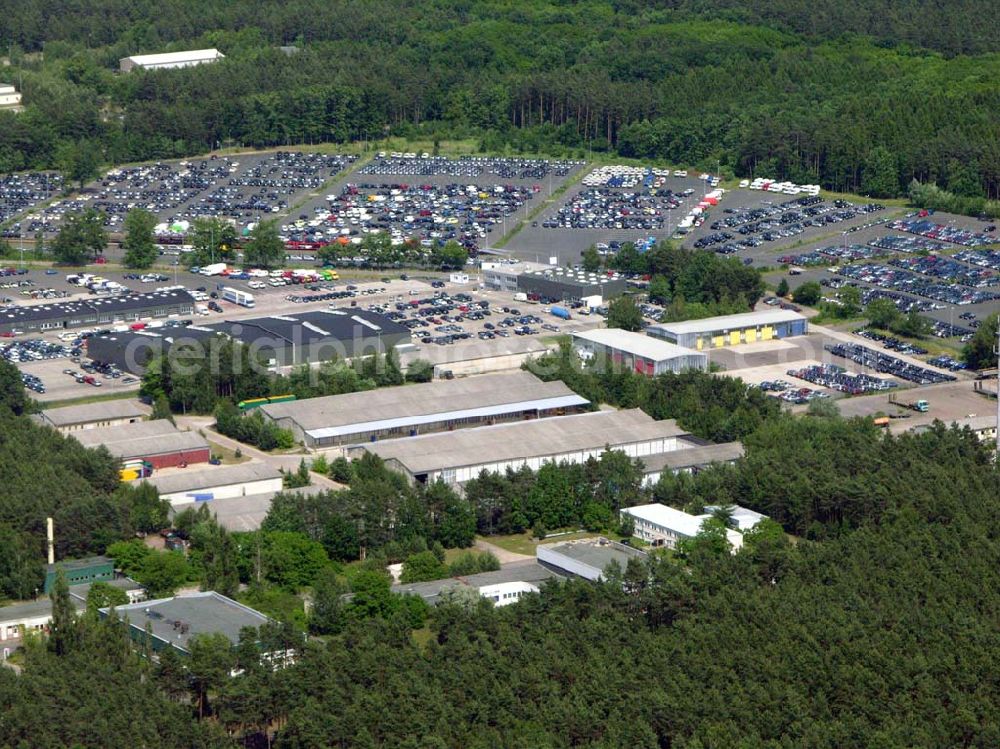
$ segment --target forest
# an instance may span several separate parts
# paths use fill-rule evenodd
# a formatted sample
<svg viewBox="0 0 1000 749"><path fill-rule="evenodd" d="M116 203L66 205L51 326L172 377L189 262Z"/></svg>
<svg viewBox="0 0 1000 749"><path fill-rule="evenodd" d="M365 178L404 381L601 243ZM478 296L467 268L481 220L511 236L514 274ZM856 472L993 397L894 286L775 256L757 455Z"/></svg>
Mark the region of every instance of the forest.
<svg viewBox="0 0 1000 749"><path fill-rule="evenodd" d="M191 583L233 595L282 622L264 633L245 632L236 647L223 637L195 637L191 657L150 660L129 645L120 621L96 618L96 599L78 616L57 584L55 633L46 640L28 642L19 673L0 667L0 747L133 746L198 747L621 747L829 747L995 747L1000 740L998 651L1000 476L991 453L971 432L937 425L927 432L894 437L864 420L809 414L794 419L738 380L695 374L650 379L605 369L572 369L565 349L542 363L546 377L561 377L598 401L639 405L658 418L676 418L701 437L743 440L747 457L733 465L661 480L651 491L640 489L637 465L618 452L583 465L479 476L461 497L447 486L411 487L374 458L312 467L350 486L346 491L305 497L278 495L260 531L238 535L221 530L204 508L181 513L173 522L190 544L188 555L153 551L131 538L134 531L161 528L163 507L154 490L118 490L113 460L36 424L11 365L0 364L1 531L6 554L0 556L3 593L29 597L42 548L39 518L55 512L64 554L105 551L158 595ZM712 503L738 503L766 512L776 520L747 533L743 549L733 555L710 529L671 552L608 570L604 584L566 580L505 609L456 591L432 609L419 598L392 593L384 563L402 560L405 579L415 581L494 568L496 560L466 552L446 564L445 547L468 547L476 533L513 532L537 524L610 526L616 508L650 498L695 512ZM258 649L271 640L297 644L297 663L281 670L261 667Z"/></svg>
<svg viewBox="0 0 1000 749"><path fill-rule="evenodd" d="M595 152L682 164L743 176L762 175L882 196L905 195L913 181L937 185L962 199L1000 198L1000 121L993 115L1000 103L1000 41L989 0L927 5L916 0L738 2L734 0L603 0L522 2L431 0L410 4L353 0L324 4L303 0L254 4L173 0L163 3L100 0L82 5L53 0L31 3L1 0L0 46L11 58L5 76L22 84L26 111L20 115L0 112L0 172L28 168L71 168L96 149L105 163L180 157L227 145L269 145L380 140L388 135L434 139L473 139L481 150L534 152L579 157ZM227 55L219 64L180 70L117 74L118 59L127 55L211 46Z"/></svg>
<svg viewBox="0 0 1000 749"><path fill-rule="evenodd" d="M996 746L1000 739L996 617L1000 615L997 471L984 447L969 433L945 429L900 440L847 420L825 430L816 447L858 437L875 451L859 480L883 498L858 516L857 525L821 541L789 540L781 533L752 531L738 555L699 539L678 555L665 555L609 572L605 584L568 580L505 609L456 595L430 611L414 609L388 592L388 583L372 570L354 574L355 597L348 605L323 593L333 583L317 582L319 614L336 624L302 646L296 665L278 671L259 667L249 636L236 647L215 637L199 640L189 659L163 658L155 665L130 649L115 621L99 622L87 614L62 628L63 638L29 646L22 675L0 668L0 747L145 746L151 737L166 747L544 747L825 748ZM857 496L826 480L818 482L810 502L818 505ZM773 447L772 466L795 453L802 432L785 422L784 447ZM805 449L799 470L814 466L820 453ZM235 665L245 668L236 678L226 676ZM888 476L875 465L894 466ZM861 448L842 460L858 460Z"/></svg>

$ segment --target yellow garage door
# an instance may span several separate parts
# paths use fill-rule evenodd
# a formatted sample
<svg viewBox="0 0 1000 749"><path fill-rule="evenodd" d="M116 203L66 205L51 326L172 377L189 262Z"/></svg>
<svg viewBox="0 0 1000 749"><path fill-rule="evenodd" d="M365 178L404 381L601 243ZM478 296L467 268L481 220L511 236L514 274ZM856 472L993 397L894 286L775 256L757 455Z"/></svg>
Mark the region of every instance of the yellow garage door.
<svg viewBox="0 0 1000 749"><path fill-rule="evenodd" d="M774 336L774 329L769 326L764 326L761 331L761 339L766 341L767 340L771 340Z"/></svg>
<svg viewBox="0 0 1000 749"><path fill-rule="evenodd" d="M745 335L745 341L748 343L755 342L757 339L757 333L756 329L749 328L744 331Z"/></svg>
<svg viewBox="0 0 1000 749"><path fill-rule="evenodd" d="M725 346L725 339L723 335L718 335L713 337L713 347L720 348Z"/></svg>
<svg viewBox="0 0 1000 749"><path fill-rule="evenodd" d="M735 331L731 331L729 335L730 345L738 345L741 341L741 333L740 329Z"/></svg>

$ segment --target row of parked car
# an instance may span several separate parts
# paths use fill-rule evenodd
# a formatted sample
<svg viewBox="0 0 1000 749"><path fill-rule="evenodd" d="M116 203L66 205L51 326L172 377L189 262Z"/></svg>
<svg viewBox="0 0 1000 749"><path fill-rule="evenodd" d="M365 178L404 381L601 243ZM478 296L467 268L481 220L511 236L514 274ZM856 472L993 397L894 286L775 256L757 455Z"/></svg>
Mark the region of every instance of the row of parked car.
<svg viewBox="0 0 1000 749"><path fill-rule="evenodd" d="M565 177L574 169L585 163L581 161L535 159L512 157L478 157L474 156L451 158L424 153L380 152L376 158L360 170L358 174L383 176L396 175L421 176L437 176L475 178L485 175L493 175L502 179L540 179L548 176Z"/></svg>
<svg viewBox="0 0 1000 749"><path fill-rule="evenodd" d="M885 391L898 386L894 382L862 373L848 373L844 368L830 364L819 364L798 369L788 370L787 375L827 388L851 395L859 395L868 393Z"/></svg>
<svg viewBox="0 0 1000 749"><path fill-rule="evenodd" d="M21 372L21 378L22 382L26 388L40 394L44 394L46 391L43 381L38 376L28 373Z"/></svg>
<svg viewBox="0 0 1000 749"><path fill-rule="evenodd" d="M1000 299L1000 293L986 290L976 290L957 285L945 283L936 283L918 274L886 265L873 263L855 265L847 265L838 269L838 273L853 280L881 288L894 290L925 297L945 304L958 305L971 305Z"/></svg>
<svg viewBox="0 0 1000 749"><path fill-rule="evenodd" d="M0 175L0 226L10 218L24 212L62 192L64 184L62 175L46 172L26 172ZM17 228L7 227L0 231L0 238L16 238L23 236Z"/></svg>
<svg viewBox="0 0 1000 749"><path fill-rule="evenodd" d="M894 336L868 329L861 329L854 332L856 335L878 343L887 349L907 355L911 355L918 356L928 354L927 350L919 346L900 339Z"/></svg>
<svg viewBox="0 0 1000 749"><path fill-rule="evenodd" d="M64 358L80 354L78 347L49 342L41 339L26 339L19 341L0 344L0 356L12 363L28 362Z"/></svg>
<svg viewBox="0 0 1000 749"><path fill-rule="evenodd" d="M853 361L866 368L885 374L889 374L898 378L922 385L953 381L955 377L909 363L889 355L858 344L842 343L827 344L823 347L834 355Z"/></svg>
<svg viewBox="0 0 1000 749"><path fill-rule="evenodd" d="M662 230L667 223L669 212L680 207L684 194L674 192L668 188L642 188L632 191L622 191L603 186L581 190L553 215L542 223L542 228L559 229L587 229L638 230L649 231Z"/></svg>

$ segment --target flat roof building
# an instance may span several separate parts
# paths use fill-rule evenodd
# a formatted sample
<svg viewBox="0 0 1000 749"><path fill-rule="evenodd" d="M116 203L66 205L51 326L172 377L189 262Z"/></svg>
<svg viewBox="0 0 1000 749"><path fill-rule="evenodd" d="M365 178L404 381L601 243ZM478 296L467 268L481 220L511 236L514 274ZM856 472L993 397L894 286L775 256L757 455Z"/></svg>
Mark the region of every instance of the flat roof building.
<svg viewBox="0 0 1000 749"><path fill-rule="evenodd" d="M563 301L580 299L591 296L599 296L606 300L622 295L627 290L627 280L617 273L590 273L557 266L549 266L543 269L530 270L518 276L518 290L524 292L537 295L543 300Z"/></svg>
<svg viewBox="0 0 1000 749"><path fill-rule="evenodd" d="M560 381L545 382L527 372L518 371L386 388L262 406L261 412L280 426L291 430L297 440L310 447L325 447L409 436L458 428L575 412L588 406L590 402L576 394Z"/></svg>
<svg viewBox="0 0 1000 749"><path fill-rule="evenodd" d="M152 634L151 648L155 653L171 647L185 655L190 655L189 642L195 635L221 633L234 644L238 644L240 631L245 627L258 628L272 621L269 617L212 590L181 595L115 607L116 616L128 622L130 636L135 643L142 644L146 639L148 626ZM100 609L101 617L107 617L110 609Z"/></svg>
<svg viewBox="0 0 1000 749"><path fill-rule="evenodd" d="M270 509L274 497L279 491L268 492L198 501L200 506L204 504L213 515L220 526L232 532L249 532L258 530ZM312 485L292 490L279 490L285 494L313 495L327 490L324 486ZM187 508L190 504L180 504L171 508L171 516Z"/></svg>
<svg viewBox="0 0 1000 749"><path fill-rule="evenodd" d="M0 607L0 660L6 660L22 644L25 633L47 633L52 619L52 601L46 597L33 601ZM71 595L70 600L71 604L78 612L85 608L85 602Z"/></svg>
<svg viewBox="0 0 1000 749"><path fill-rule="evenodd" d="M462 484L476 477L483 471L503 473L509 468L516 470L524 466L536 471L548 462L582 463L591 457L598 457L607 449L624 451L629 457L638 458L686 447L685 432L672 420L657 421L638 409L618 411L602 411L490 426L354 446L351 454L365 450L380 456L391 469L401 472L412 481L429 483L439 480L449 484Z"/></svg>
<svg viewBox="0 0 1000 749"><path fill-rule="evenodd" d="M692 473L714 464L731 464L744 455L744 448L740 442L729 442L725 443L697 445L684 449L643 458L644 469L643 486L654 486L664 473Z"/></svg>
<svg viewBox="0 0 1000 749"><path fill-rule="evenodd" d="M803 335L808 333L807 317L790 310L770 309L759 311L678 322L666 323L650 326L645 330L648 335L677 345L697 350L729 346Z"/></svg>
<svg viewBox="0 0 1000 749"><path fill-rule="evenodd" d="M619 329L592 329L592 330L572 332L573 347L583 360L592 360L602 367L608 361L616 370L625 369L649 376L654 376L670 372L677 373L689 370L708 370L708 358L705 354L638 333Z"/></svg>
<svg viewBox="0 0 1000 749"><path fill-rule="evenodd" d="M343 310L324 310L239 320L228 320L218 323L166 329L162 328L131 332L116 332L87 339L87 350L90 358L111 364L134 374L142 374L151 358L167 354L175 344L208 348L217 340L231 339L249 347L252 356L268 368L273 368L374 355L411 342L409 329L383 315L363 310Z"/></svg>
<svg viewBox="0 0 1000 749"><path fill-rule="evenodd" d="M519 291L518 282L519 276L527 272L543 270L550 267L543 264L524 261L519 262L487 261L481 262L481 272L485 288L496 291L512 293Z"/></svg>
<svg viewBox="0 0 1000 749"><path fill-rule="evenodd" d="M6 110L21 111L22 96L12 84L0 83L0 110Z"/></svg>
<svg viewBox="0 0 1000 749"><path fill-rule="evenodd" d="M105 427L113 427L140 422L149 411L133 399L124 399L47 409L34 416L38 422L53 427L64 434Z"/></svg>
<svg viewBox="0 0 1000 749"><path fill-rule="evenodd" d="M142 55L134 55L120 59L120 72L129 72L136 68L148 70L163 69L174 69L215 62L226 57L216 49L209 49Z"/></svg>
<svg viewBox="0 0 1000 749"><path fill-rule="evenodd" d="M416 595L431 604L436 604L443 592L451 588L468 587L477 589L480 595L493 601L495 605L504 605L515 602L526 592L538 592L539 586L549 580L561 580L563 576L533 560L525 560L504 565L500 570L419 583L400 583L392 586L392 592L403 595Z"/></svg>
<svg viewBox="0 0 1000 749"><path fill-rule="evenodd" d="M46 573L43 590L47 594L51 591L56 579L58 572L61 568L69 587L101 581L111 581L115 577L113 560L109 557L103 556L94 556L85 558L64 560L46 566Z"/></svg>
<svg viewBox="0 0 1000 749"><path fill-rule="evenodd" d="M162 498L170 501L174 508L195 502L278 492L284 487L281 471L264 463L244 463L235 465L219 466L210 466L200 469L181 469L168 473L157 473L150 477L132 482L136 484L146 481L157 488Z"/></svg>
<svg viewBox="0 0 1000 749"><path fill-rule="evenodd" d="M634 535L655 547L662 546L673 549L678 541L693 538L698 535L704 522L712 516L707 514L695 516L658 503L620 509L620 517L631 516L634 524ZM743 541L742 534L738 531L730 529L725 532L733 551L742 547Z"/></svg>
<svg viewBox="0 0 1000 749"><path fill-rule="evenodd" d="M550 544L539 544L536 548L536 557L539 563L563 573L594 581L602 579L608 566L615 563L623 572L630 559L646 560L647 554L635 548L603 538L595 539L591 538Z"/></svg>
<svg viewBox="0 0 1000 749"><path fill-rule="evenodd" d="M752 529L762 521L770 518L766 515L738 505L729 505L731 522L739 532L744 532ZM707 505L704 509L706 513L710 514L722 509L723 505Z"/></svg>
<svg viewBox="0 0 1000 749"><path fill-rule="evenodd" d="M389 349L411 342L411 330L384 315L354 308L338 308L223 322L204 326L249 346L268 366L279 367L341 359L349 359L383 353Z"/></svg>
<svg viewBox="0 0 1000 749"><path fill-rule="evenodd" d="M187 290L174 288L140 294L128 294L67 302L9 307L0 310L0 333L17 330L39 332L103 325L192 314L195 300Z"/></svg>
<svg viewBox="0 0 1000 749"><path fill-rule="evenodd" d="M180 430L167 419L150 420L122 425L97 428L81 431L73 435L87 448L103 446L114 456L125 462L131 460L143 460L151 464L154 469L180 466L186 464L207 463L210 458L210 449L206 440L196 432Z"/></svg>

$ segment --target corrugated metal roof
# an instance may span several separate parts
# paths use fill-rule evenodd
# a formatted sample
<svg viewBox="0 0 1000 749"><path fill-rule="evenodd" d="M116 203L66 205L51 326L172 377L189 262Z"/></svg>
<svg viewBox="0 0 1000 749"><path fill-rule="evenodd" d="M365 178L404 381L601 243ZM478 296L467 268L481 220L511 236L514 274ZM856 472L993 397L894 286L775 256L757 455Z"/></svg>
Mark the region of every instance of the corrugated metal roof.
<svg viewBox="0 0 1000 749"><path fill-rule="evenodd" d="M712 463L724 463L733 461L741 457L744 452L742 444L738 442L723 443L692 447L688 447L667 453L648 456L642 458L645 473L653 473L667 469L674 469L708 465Z"/></svg>
<svg viewBox="0 0 1000 749"><path fill-rule="evenodd" d="M282 474L278 470L263 463L245 463L236 465L207 467L199 470L181 469L171 473L157 473L142 481L147 481L158 489L161 494L171 494L188 491L209 490L215 487L279 478ZM140 484L141 480L135 480L132 484Z"/></svg>
<svg viewBox="0 0 1000 749"><path fill-rule="evenodd" d="M365 449L385 459L394 459L415 475L439 470L484 464L554 456L587 450L599 450L606 446L612 449L649 440L685 435L673 420L656 421L639 409L619 411L604 411L510 423L366 444Z"/></svg>
<svg viewBox="0 0 1000 749"><path fill-rule="evenodd" d="M196 432L179 430L167 420L162 419L108 427L102 427L79 431L72 435L86 447L105 446L111 454L123 459L153 456L176 452L207 449L209 446L206 440Z"/></svg>
<svg viewBox="0 0 1000 749"><path fill-rule="evenodd" d="M406 385L263 406L260 410L272 419L290 418L304 431L321 430L391 419L407 419L496 405L576 395L561 381L545 382L527 372L518 371L513 373L480 375L452 380L442 380L416 385Z"/></svg>
<svg viewBox="0 0 1000 749"><path fill-rule="evenodd" d="M618 329L594 329L573 332L573 338L588 341L658 362L681 357L689 357L693 356L707 358L705 354L639 333Z"/></svg>
<svg viewBox="0 0 1000 749"><path fill-rule="evenodd" d="M129 418L140 418L146 415L149 411L132 399L120 399L58 408L46 409L41 414L44 420L56 427L68 426L99 421Z"/></svg>
<svg viewBox="0 0 1000 749"><path fill-rule="evenodd" d="M705 332L734 329L767 324L775 324L803 320L807 319L802 315L791 310L770 309L759 311L678 322L664 323L648 327L647 332L654 336L657 330L678 334Z"/></svg>
<svg viewBox="0 0 1000 749"><path fill-rule="evenodd" d="M315 439L319 439L396 428L414 427L431 423L450 421L468 418L486 418L535 409L542 410L587 406L590 402L576 394L555 397L522 401L482 407L378 420L313 430L307 430L307 434Z"/></svg>

